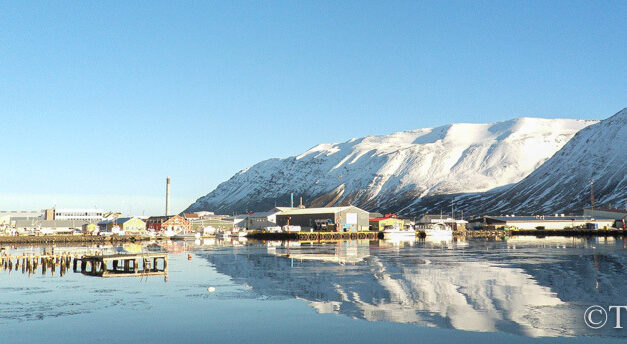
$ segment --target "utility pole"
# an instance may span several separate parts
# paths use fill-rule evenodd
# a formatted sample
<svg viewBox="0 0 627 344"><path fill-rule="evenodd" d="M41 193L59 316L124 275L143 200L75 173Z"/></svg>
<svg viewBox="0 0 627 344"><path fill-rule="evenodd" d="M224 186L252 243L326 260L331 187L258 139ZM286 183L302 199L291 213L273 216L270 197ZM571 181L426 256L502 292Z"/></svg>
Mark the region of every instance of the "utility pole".
<svg viewBox="0 0 627 344"><path fill-rule="evenodd" d="M594 210L595 201L594 198L593 180L593 178L592 180L591 178L590 183L591 201L591 208L593 212Z"/></svg>

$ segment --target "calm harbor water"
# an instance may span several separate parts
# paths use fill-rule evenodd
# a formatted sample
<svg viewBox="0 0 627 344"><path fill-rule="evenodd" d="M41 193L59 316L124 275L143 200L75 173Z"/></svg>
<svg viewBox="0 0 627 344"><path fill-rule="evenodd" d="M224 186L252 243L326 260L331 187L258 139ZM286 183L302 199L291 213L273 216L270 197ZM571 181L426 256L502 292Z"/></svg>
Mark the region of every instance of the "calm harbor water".
<svg viewBox="0 0 627 344"><path fill-rule="evenodd" d="M598 330L589 329L584 322L584 311L591 305L627 305L627 240L607 238L538 238L519 237L501 241L478 240L445 242L419 241L413 242L351 241L323 244L284 242L222 242L211 240L192 242L163 242L102 247L53 247L56 252L103 250L107 252L169 252L168 276L101 278L68 271L61 277L59 271L29 274L20 270L0 270L0 343L167 343L244 342L267 343L302 343L337 342L350 343L479 341L525 343L579 342L583 343L624 342L627 335L627 320L623 320L624 329L613 329L613 323ZM53 246L3 247L3 254L40 253Z"/></svg>

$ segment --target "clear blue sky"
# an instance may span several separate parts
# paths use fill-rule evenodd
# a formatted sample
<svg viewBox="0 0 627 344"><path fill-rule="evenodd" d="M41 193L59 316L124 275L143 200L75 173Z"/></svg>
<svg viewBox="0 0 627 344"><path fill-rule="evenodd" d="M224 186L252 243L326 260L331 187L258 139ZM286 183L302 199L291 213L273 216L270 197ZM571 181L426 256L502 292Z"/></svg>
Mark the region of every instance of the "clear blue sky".
<svg viewBox="0 0 627 344"><path fill-rule="evenodd" d="M627 1L372 1L315 1L131 2L25 2L9 1L0 3L0 138L3 164L0 173L0 209L33 209L50 206L96 206L141 214L161 213L165 176L173 178L174 210L179 211L238 171L264 159L298 154L318 143L343 141L349 138L459 122L493 122L521 116L585 118L607 118L627 105Z"/></svg>

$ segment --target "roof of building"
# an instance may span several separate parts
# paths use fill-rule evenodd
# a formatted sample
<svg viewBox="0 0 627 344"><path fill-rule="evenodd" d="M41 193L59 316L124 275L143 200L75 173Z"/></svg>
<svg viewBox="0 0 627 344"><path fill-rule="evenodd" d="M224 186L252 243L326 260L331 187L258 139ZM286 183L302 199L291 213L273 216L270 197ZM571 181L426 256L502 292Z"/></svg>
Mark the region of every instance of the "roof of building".
<svg viewBox="0 0 627 344"><path fill-rule="evenodd" d="M248 215L248 217L266 217L274 215L280 212L276 211L269 211L267 212L256 212Z"/></svg>
<svg viewBox="0 0 627 344"><path fill-rule="evenodd" d="M276 215L278 216L289 215L299 215L320 214L324 214L333 213L335 214L351 209L351 208L366 212L366 211L361 209L354 206L344 206L342 207L333 207L311 208L304 208L302 209L296 208L284 211Z"/></svg>
<svg viewBox="0 0 627 344"><path fill-rule="evenodd" d="M276 206L270 211L279 211L281 212L290 210L295 209L299 209L296 207L288 207Z"/></svg>
<svg viewBox="0 0 627 344"><path fill-rule="evenodd" d="M142 220L136 217L123 217L125 218L120 218L105 220L97 223L100 224L123 224L130 220L135 219L137 219L143 222Z"/></svg>
<svg viewBox="0 0 627 344"><path fill-rule="evenodd" d="M189 219L192 218L198 218L200 217L199 214L195 213L184 213L183 215L184 217Z"/></svg>
<svg viewBox="0 0 627 344"><path fill-rule="evenodd" d="M370 218L369 221L372 222L376 222L384 220L392 220L403 221L405 220L394 217L381 217L379 218Z"/></svg>
<svg viewBox="0 0 627 344"><path fill-rule="evenodd" d="M627 214L627 209L608 208L598 208L594 207L596 208L584 208L584 210L600 211L607 212L614 212L618 213Z"/></svg>

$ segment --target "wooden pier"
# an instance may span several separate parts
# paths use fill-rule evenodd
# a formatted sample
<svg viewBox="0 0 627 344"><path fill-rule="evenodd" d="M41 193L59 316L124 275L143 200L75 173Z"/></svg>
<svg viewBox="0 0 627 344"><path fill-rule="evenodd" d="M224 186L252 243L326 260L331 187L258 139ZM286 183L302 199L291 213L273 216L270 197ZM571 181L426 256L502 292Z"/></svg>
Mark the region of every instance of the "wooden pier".
<svg viewBox="0 0 627 344"><path fill-rule="evenodd" d="M4 254L0 255L0 269L10 272L20 270L24 273L28 273L28 275L36 274L39 268L41 268L41 274L44 275L49 271L53 276L58 268L60 275L64 276L72 262L77 256L64 252L59 254L30 254L10 255Z"/></svg>
<svg viewBox="0 0 627 344"><path fill-rule="evenodd" d="M144 254L130 254L95 255L85 256L79 259L75 259L73 263L73 271L88 275L109 278L107 277L158 276L167 276L168 260L168 253L146 253Z"/></svg>
<svg viewBox="0 0 627 344"><path fill-rule="evenodd" d="M35 275L40 272L43 276L49 273L54 276L57 270L62 277L71 269L76 272L92 276L107 277L154 276L158 275L167 277L168 259L168 253L121 254L104 255L90 253L81 255L63 252L56 254L4 254L0 255L0 269L9 273L21 270L22 274Z"/></svg>

